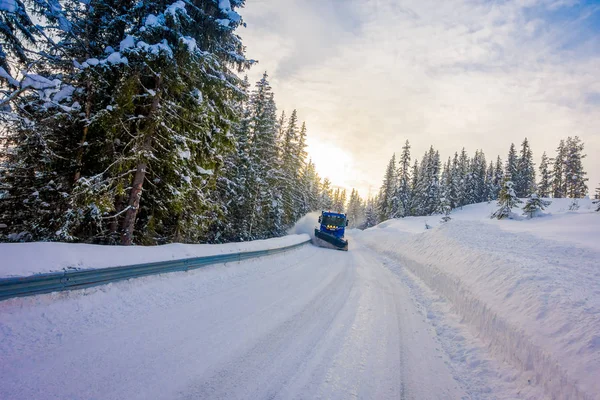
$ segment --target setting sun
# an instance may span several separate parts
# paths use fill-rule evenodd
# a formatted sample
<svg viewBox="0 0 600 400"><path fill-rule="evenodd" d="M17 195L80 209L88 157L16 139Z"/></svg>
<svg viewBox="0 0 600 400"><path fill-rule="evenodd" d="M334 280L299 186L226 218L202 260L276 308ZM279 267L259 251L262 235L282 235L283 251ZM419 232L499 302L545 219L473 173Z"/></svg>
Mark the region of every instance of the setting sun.
<svg viewBox="0 0 600 400"><path fill-rule="evenodd" d="M351 177L353 160L352 156L334 144L330 143L325 143L313 138L309 137L307 149L308 156L314 164L320 176L324 178L329 178L334 187L350 188L349 181Z"/></svg>

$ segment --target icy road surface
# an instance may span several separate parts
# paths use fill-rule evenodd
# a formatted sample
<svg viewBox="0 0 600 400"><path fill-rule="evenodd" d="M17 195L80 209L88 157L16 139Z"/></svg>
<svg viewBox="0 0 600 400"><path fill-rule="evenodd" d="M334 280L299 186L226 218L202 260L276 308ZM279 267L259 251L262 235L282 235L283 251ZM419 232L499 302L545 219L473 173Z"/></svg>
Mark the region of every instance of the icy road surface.
<svg viewBox="0 0 600 400"><path fill-rule="evenodd" d="M209 267L186 273L176 273L127 281L79 291L0 301L0 398L8 400L27 399L432 399L495 398L491 393L480 395L473 382L461 382L451 361L404 280L385 266L376 254L354 241L348 253L307 246L284 254L251 261Z"/></svg>

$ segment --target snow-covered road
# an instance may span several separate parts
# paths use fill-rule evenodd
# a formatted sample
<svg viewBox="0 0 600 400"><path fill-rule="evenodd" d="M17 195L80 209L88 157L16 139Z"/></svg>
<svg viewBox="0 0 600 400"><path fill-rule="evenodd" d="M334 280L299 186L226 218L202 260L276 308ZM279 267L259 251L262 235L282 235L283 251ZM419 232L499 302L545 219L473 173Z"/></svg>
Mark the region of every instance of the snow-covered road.
<svg viewBox="0 0 600 400"><path fill-rule="evenodd" d="M447 359L401 280L381 264L371 251L355 243L348 253L306 246L286 254L237 264L215 266L191 272L170 274L107 285L94 289L11 300L0 303L0 355L0 399L179 399L355 398L458 399L465 395L450 373Z"/></svg>

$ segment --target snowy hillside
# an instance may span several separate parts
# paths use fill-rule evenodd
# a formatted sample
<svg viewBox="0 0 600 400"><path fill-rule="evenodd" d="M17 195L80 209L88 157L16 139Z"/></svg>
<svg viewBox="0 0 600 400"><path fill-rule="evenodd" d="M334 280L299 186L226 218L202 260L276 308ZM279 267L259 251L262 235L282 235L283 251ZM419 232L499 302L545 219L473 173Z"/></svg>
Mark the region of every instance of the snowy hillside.
<svg viewBox="0 0 600 400"><path fill-rule="evenodd" d="M440 224L440 216L416 217L386 221L363 232L353 232L357 240L406 268L433 291L449 300L453 309L476 337L482 340L495 357L505 361L527 376L531 383L539 385L555 398L592 398L600 392L600 317L600 214L595 211L590 199L580 199L578 210L569 211L570 199L555 199L542 218L494 221L488 217L497 207L495 202L475 204L453 211L451 222Z"/></svg>

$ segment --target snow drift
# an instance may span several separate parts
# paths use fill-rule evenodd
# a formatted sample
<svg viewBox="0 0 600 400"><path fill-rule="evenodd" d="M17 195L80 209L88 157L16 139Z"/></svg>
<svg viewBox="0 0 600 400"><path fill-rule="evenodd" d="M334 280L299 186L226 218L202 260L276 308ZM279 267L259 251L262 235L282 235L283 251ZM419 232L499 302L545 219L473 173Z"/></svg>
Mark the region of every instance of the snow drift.
<svg viewBox="0 0 600 400"><path fill-rule="evenodd" d="M599 398L600 382L597 378L600 374L600 291L597 284L600 274L600 214L591 212L591 201L582 199L578 212L568 211L568 199L555 199L548 211L550 215L535 219L518 221L493 221L488 218L496 204L471 205L454 213L449 223L439 224L436 217L422 217L388 221L357 236L367 246L401 263L433 290L447 298L468 327L487 344L491 352L529 376L533 383L542 386L551 398L588 399ZM425 220L439 226L425 230Z"/></svg>

